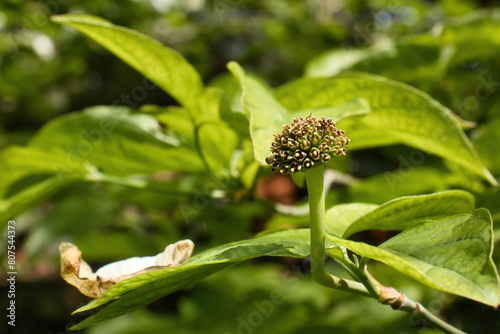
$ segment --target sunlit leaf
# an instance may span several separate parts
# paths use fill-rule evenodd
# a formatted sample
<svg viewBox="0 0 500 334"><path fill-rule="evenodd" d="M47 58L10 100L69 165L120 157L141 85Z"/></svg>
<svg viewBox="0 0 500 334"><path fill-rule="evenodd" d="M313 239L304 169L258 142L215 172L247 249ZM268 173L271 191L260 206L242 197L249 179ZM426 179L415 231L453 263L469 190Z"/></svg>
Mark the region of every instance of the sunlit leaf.
<svg viewBox="0 0 500 334"><path fill-rule="evenodd" d="M114 175L125 175L156 172L160 170L181 171L200 171L204 169L200 159L195 153L180 146L180 141L161 132L158 122L153 117L142 114L130 114L127 108L119 107L103 107L86 108L83 112L69 114L56 119L43 127L30 142L30 146L64 157L64 163L69 168L82 167L87 163L95 167L102 172Z"/></svg>
<svg viewBox="0 0 500 334"><path fill-rule="evenodd" d="M203 92L203 84L198 73L185 59L180 53L162 45L157 41L136 31L115 25L103 19L94 16L78 14L60 15L51 17L53 21L67 25L77 29L99 43L156 84L183 104L188 105Z"/></svg>
<svg viewBox="0 0 500 334"><path fill-rule="evenodd" d="M434 220L426 220L414 225L377 247L363 243L343 239L330 235L326 238L349 249L359 255L382 262L400 271L433 288L469 298L491 306L497 307L500 302L500 290L498 274L491 258L493 246L493 240L491 216L486 209L478 209L471 214L466 213Z"/></svg>
<svg viewBox="0 0 500 334"><path fill-rule="evenodd" d="M366 230L386 230L401 231L416 223L425 219L434 219L461 213L468 213L474 210L475 199L471 194L464 191L454 190L427 195L411 196L398 198L384 204L349 222L344 219L341 223L341 228L336 223L336 218L335 214L338 210L333 207L333 212L327 213L328 226L335 226L333 233L346 238L355 233ZM369 207L364 206L360 208L366 212Z"/></svg>
<svg viewBox="0 0 500 334"><path fill-rule="evenodd" d="M361 217L365 215L379 207L379 206L375 204L361 203L350 203L346 204L342 204L336 205L326 211L326 217L327 231L333 235L342 236L352 223L356 221Z"/></svg>
<svg viewBox="0 0 500 334"><path fill-rule="evenodd" d="M266 164L265 159L269 154L269 147L274 138L273 133L281 132L281 128L287 115L287 110L277 102L269 91L253 78L246 76L244 71L236 62L232 62L227 66L233 74L239 81L243 91L242 102L249 119L252 142L253 142L255 158L262 164Z"/></svg>
<svg viewBox="0 0 500 334"><path fill-rule="evenodd" d="M370 112L369 106L361 97L340 103L317 107L291 108L287 109L281 105L267 89L256 80L246 75L243 69L236 62L232 62L227 65L233 75L238 78L243 91L242 102L246 112L250 120L250 129L255 155L255 159L266 166L265 158L270 155L270 145L274 139L273 133L281 133L283 124L291 124L293 117L306 116L312 113L317 117L330 117L335 121L351 116L363 115Z"/></svg>
<svg viewBox="0 0 500 334"><path fill-rule="evenodd" d="M481 162L470 142L460 127L459 123L450 111L426 94L412 87L377 76L357 73L338 76L334 78L312 78L300 79L280 87L276 94L278 101L287 108L293 110L299 110L339 105L359 96L367 100L372 112L358 120L348 118L339 122L338 126L346 131L346 135L351 139L350 149L357 149L402 143L439 156L454 162L483 177L493 184L498 183Z"/></svg>

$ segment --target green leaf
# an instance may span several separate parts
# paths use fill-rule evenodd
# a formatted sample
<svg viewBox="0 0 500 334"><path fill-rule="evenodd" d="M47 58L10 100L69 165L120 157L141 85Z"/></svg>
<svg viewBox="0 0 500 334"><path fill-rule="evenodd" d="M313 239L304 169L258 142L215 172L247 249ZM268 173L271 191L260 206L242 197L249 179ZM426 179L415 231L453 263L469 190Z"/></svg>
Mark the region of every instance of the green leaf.
<svg viewBox="0 0 500 334"><path fill-rule="evenodd" d="M355 98L342 104L334 106L322 107L289 112L291 113L286 117L292 118L303 117L308 115L311 113L319 117L323 116L332 118L336 122L343 119L354 116L360 116L365 115L370 112L370 107L366 100L362 98Z"/></svg>
<svg viewBox="0 0 500 334"><path fill-rule="evenodd" d="M241 97L242 91L237 78L230 73L226 72L219 75L210 81L207 85L211 87L219 89L223 92L222 103L222 108L226 113L230 111L240 114L244 114L245 112L241 103Z"/></svg>
<svg viewBox="0 0 500 334"><path fill-rule="evenodd" d="M285 109L265 87L256 80L246 75L241 66L234 62L228 63L228 68L239 81L243 91L242 102L246 112L250 120L250 126L251 136L254 147L255 159L263 165L267 165L265 158L270 155L270 146L274 139L273 133L281 133L283 124L291 124L293 117L307 116L310 112L319 117L323 116L330 117L335 121L351 116L362 115L370 112L369 106L363 99L359 98L354 99L341 103L318 107L294 108Z"/></svg>
<svg viewBox="0 0 500 334"><path fill-rule="evenodd" d="M83 176L85 172L81 165L71 169L65 166L65 162L63 158L57 155L46 152L37 148L12 146L3 151L0 156L0 173L2 176L0 183L0 228L6 226L8 219L12 219L18 214L39 203L49 196L70 183Z"/></svg>
<svg viewBox="0 0 500 334"><path fill-rule="evenodd" d="M158 120L162 126L166 128L165 132L174 136L180 140L184 144L191 145L194 149L195 145L195 133L193 121L191 119L190 115L185 108L176 106L167 106L167 107L152 105L147 105L140 108L138 111L152 116Z"/></svg>
<svg viewBox="0 0 500 334"><path fill-rule="evenodd" d="M306 67L306 76L313 77L322 77L333 76L347 70L352 70L379 74L395 80L407 82L435 83L442 80L452 66L461 65L469 61L475 61L482 59L495 58L500 48L500 38L497 32L500 28L499 10L479 10L459 18L451 19L447 23L429 33L408 36L396 43L388 39L382 39L370 47L364 49L345 47L330 50L321 54L309 61Z"/></svg>
<svg viewBox="0 0 500 334"><path fill-rule="evenodd" d="M210 87L192 103L192 107L189 109L191 113L192 121L195 125L203 124L205 122L212 122L216 121L220 119L220 110L221 97L222 93L218 89Z"/></svg>
<svg viewBox="0 0 500 334"><path fill-rule="evenodd" d="M153 117L142 114L130 114L127 108L121 107L102 107L87 108L82 112L74 113L60 117L49 123L37 133L31 141L30 146L52 154L56 154L64 159L64 163L68 169L89 165L93 166L103 173L121 176L133 174L148 174L163 170L196 172L204 170L202 162L194 152L180 146L180 141L161 132L158 122Z"/></svg>
<svg viewBox="0 0 500 334"><path fill-rule="evenodd" d="M332 212L327 212L327 225L336 227L330 232L342 237L346 238L358 232L366 230L388 230L401 231L420 221L427 219L434 219L461 213L468 213L474 210L475 199L470 193L458 190L451 190L428 195L412 196L398 198L388 202L358 218L349 222L345 218L337 227L335 213L339 210L334 207ZM362 209L366 212L369 208L365 205Z"/></svg>
<svg viewBox="0 0 500 334"><path fill-rule="evenodd" d="M500 174L500 156L498 153L498 147L500 147L500 119L496 119L483 125L473 133L472 137L472 141L481 158L482 158L485 164L492 172L496 174Z"/></svg>
<svg viewBox="0 0 500 334"><path fill-rule="evenodd" d="M354 73L333 78L311 78L301 79L283 86L276 92L277 99L285 107L291 110L299 110L339 105L360 96L367 100L371 108L372 112L358 120L349 118L339 122L338 126L346 131L346 135L351 139L350 149L358 149L402 143L442 157L458 164L481 176L493 184L498 183L483 165L469 140L461 129L460 125L450 110L446 108L426 94L412 87L377 76L359 73Z"/></svg>
<svg viewBox="0 0 500 334"><path fill-rule="evenodd" d="M227 67L239 81L243 91L242 98L243 105L249 119L252 142L253 142L255 159L265 166L265 158L270 155L269 147L274 139L273 134L281 131L281 127L287 122L283 122L287 117L287 111L282 105L278 103L270 92L256 80L246 75L240 65L234 62L230 62Z"/></svg>
<svg viewBox="0 0 500 334"><path fill-rule="evenodd" d="M209 168L219 179L226 179L230 177L230 164L232 155L238 144L238 135L223 122L209 122L201 124L198 130L199 145L201 153Z"/></svg>
<svg viewBox="0 0 500 334"><path fill-rule="evenodd" d="M204 87L199 74L186 60L181 54L162 45L157 41L136 31L115 25L105 20L94 16L78 14L52 16L52 21L67 25L77 29L99 43L175 98L183 105L188 105L203 92Z"/></svg>
<svg viewBox="0 0 500 334"><path fill-rule="evenodd" d="M396 80L407 82L427 81L434 82L441 80L446 71L446 67L453 53L453 49L448 45L437 41L435 36L429 35L418 35L395 44L389 41L383 41L377 45L364 49L337 49L329 51L312 60L307 67L307 76L323 77L337 75L342 71L351 70L380 74Z"/></svg>
<svg viewBox="0 0 500 334"><path fill-rule="evenodd" d="M0 185L0 216L5 218L0 225L5 224L7 220L42 201L70 183L76 181L109 182L139 188L149 188L163 191L176 192L176 188L142 179L137 178L135 174L152 174L159 171L185 171L196 172L205 171L205 167L197 154L191 149L179 146L178 140L161 132L158 123L153 117L146 115L131 115L125 107L96 107L57 118L42 128L26 147L11 147L3 152L0 162L0 171L2 178Z"/></svg>
<svg viewBox="0 0 500 334"><path fill-rule="evenodd" d="M407 164L405 159L405 163L401 163L398 169L390 172L386 172L379 174L357 181L345 189L340 188L334 189L327 195L327 203L351 202L370 203L381 204L395 198L406 196L437 192L461 184L462 177L448 170L435 168L425 166L415 167Z"/></svg>
<svg viewBox="0 0 500 334"><path fill-rule="evenodd" d="M470 214L461 214L440 219L423 221L412 226L378 247L371 246L364 243L351 241L328 235L327 239L347 248L361 256L366 257L382 262L415 279L433 288L472 299L497 308L500 302L500 290L498 274L491 258L493 246L492 220L488 211L484 209L479 209Z"/></svg>
<svg viewBox="0 0 500 334"><path fill-rule="evenodd" d="M232 265L260 256L283 256L301 258L309 256L309 230L287 230L265 233L250 239L220 246L206 251L195 256L188 261L178 266L155 271L133 277L122 281L111 287L105 295L95 300L74 312L81 312L95 308L113 300L113 302L97 313L89 317L72 328L73 330L86 328L95 324L124 314L142 307L158 299ZM328 242L326 247L334 247L333 243Z"/></svg>
<svg viewBox="0 0 500 334"><path fill-rule="evenodd" d="M500 28L500 21L498 18L500 14L499 8L489 9L477 10L454 20L450 20L451 24L445 26L439 36L434 36L435 39L442 44L454 45L455 51L452 60L452 64L462 64L468 61L489 58L495 58L500 50L500 38L498 31Z"/></svg>
<svg viewBox="0 0 500 334"><path fill-rule="evenodd" d="M325 77L334 76L344 71L352 68L352 67L369 59L394 56L395 50L395 46L392 41L387 40L365 49L353 48L345 48L333 49L320 54L309 61L306 66L305 71L305 76L310 77Z"/></svg>
<svg viewBox="0 0 500 334"><path fill-rule="evenodd" d="M338 236L342 236L348 227L355 221L359 218L378 208L380 206L375 204L361 203L351 203L347 204L342 204L336 205L332 207L326 211L326 225L328 233Z"/></svg>

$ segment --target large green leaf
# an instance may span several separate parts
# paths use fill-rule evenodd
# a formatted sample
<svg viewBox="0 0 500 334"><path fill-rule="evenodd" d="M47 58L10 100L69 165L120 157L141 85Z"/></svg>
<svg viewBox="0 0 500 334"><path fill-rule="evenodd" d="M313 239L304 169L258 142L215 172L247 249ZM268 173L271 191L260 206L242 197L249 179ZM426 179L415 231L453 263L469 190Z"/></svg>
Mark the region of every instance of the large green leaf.
<svg viewBox="0 0 500 334"><path fill-rule="evenodd" d="M206 251L192 258L188 261L178 266L151 272L133 277L120 282L110 288L104 296L91 302L74 312L81 312L98 307L116 298L120 297L100 311L73 327L73 329L82 329L102 321L119 316L144 306L160 298L208 276L227 267L255 257L266 256L282 256L302 258L309 255L309 229L301 230L288 230L266 233L247 240L227 244ZM334 243L328 242L326 247L333 247Z"/></svg>
<svg viewBox="0 0 500 334"><path fill-rule="evenodd" d="M401 143L439 156L456 163L483 177L493 184L498 183L483 165L469 140L461 129L459 123L451 111L443 106L426 94L410 86L377 76L359 73L353 73L331 78L309 78L301 79L282 86L276 93L277 100L285 107L291 110L299 110L317 108L338 105L358 97L362 97L368 101L372 111L360 120L346 119L339 122L339 127L345 130L347 135L351 140L350 149L359 149Z"/></svg>
<svg viewBox="0 0 500 334"><path fill-rule="evenodd" d="M479 209L470 214L461 214L434 220L428 220L415 224L378 247L343 239L330 235L326 238L351 250L359 255L380 261L404 273L433 288L469 298L491 306L497 307L500 302L500 290L498 274L491 258L493 246L493 236L491 215L484 209Z"/></svg>
<svg viewBox="0 0 500 334"><path fill-rule="evenodd" d="M89 15L75 14L53 16L51 20L76 28L106 48L178 100L181 104L188 105L203 92L203 83L197 71L185 59L180 53L162 45L157 41L136 31L115 25L103 19Z"/></svg>
<svg viewBox="0 0 500 334"><path fill-rule="evenodd" d="M102 172L114 175L123 175L151 173L161 170L180 171L190 171L195 172L204 170L202 162L194 152L180 146L180 142L175 138L162 133L158 123L153 117L142 114L132 114L124 107L103 107L92 107L78 113L73 113L56 119L42 128L30 142L30 146L63 157L65 165L69 168L90 164Z"/></svg>
<svg viewBox="0 0 500 334"><path fill-rule="evenodd" d="M188 112L183 107L173 106L166 106L168 107L153 105L147 105L140 108L138 111L148 114L156 118L165 129L166 133L174 133L176 137L180 139L181 143L195 147L195 126Z"/></svg>
<svg viewBox="0 0 500 334"><path fill-rule="evenodd" d="M326 226L328 233L339 236L342 236L348 227L355 221L372 211L378 208L380 206L376 204L362 203L350 203L346 204L342 204L336 205L332 207L326 211Z"/></svg>
<svg viewBox="0 0 500 334"><path fill-rule="evenodd" d="M216 88L208 87L204 92L199 98L193 101L191 109L192 114L193 122L196 125L202 124L206 122L212 122L216 121L220 119L220 106L221 102L222 92Z"/></svg>
<svg viewBox="0 0 500 334"><path fill-rule="evenodd" d="M251 136L254 148L255 159L266 166L265 158L270 155L269 147L274 139L273 133L281 132L281 127L285 124L291 121L283 122L287 117L287 111L281 104L276 101L271 93L255 79L247 76L239 64L232 62L228 64L228 68L239 81L243 91L242 98L243 105L249 119Z"/></svg>
<svg viewBox="0 0 500 334"><path fill-rule="evenodd" d="M339 224L336 224L338 209L335 207L327 211L327 223L329 227L334 227L328 231L344 238L346 238L358 232L366 230L388 230L401 231L416 223L425 219L434 219L461 213L469 213L473 211L475 200L472 194L464 191L452 190L428 195L412 196L398 198L388 202L358 218L348 221L344 217ZM360 208L365 212L369 208L364 206Z"/></svg>
<svg viewBox="0 0 500 334"><path fill-rule="evenodd" d="M39 203L49 196L76 179L81 178L86 171L80 166L70 169L65 166L63 157L43 151L37 148L12 146L3 151L0 155L0 173L2 176L0 184L0 229L7 225L7 219L12 219L18 214Z"/></svg>
<svg viewBox="0 0 500 334"><path fill-rule="evenodd" d="M125 107L94 107L58 118L47 124L31 141L27 147L12 147L1 153L0 170L3 179L0 185L0 217L3 218L0 227L9 219L42 201L61 188L74 181L110 182L140 188L172 192L174 188L139 177L134 174L150 175L159 171L187 171L196 172L205 171L202 161L192 149L180 146L176 138L162 133L156 120L149 115L131 115Z"/></svg>
<svg viewBox="0 0 500 334"><path fill-rule="evenodd" d="M224 123L219 121L220 122L208 122L201 124L198 130L199 145L201 153L209 168L218 178L225 179L230 178L230 164L232 155L238 144L238 135Z"/></svg>
<svg viewBox="0 0 500 334"><path fill-rule="evenodd" d="M217 177L221 179L228 179L230 176L230 162L234 151L237 147L239 143L238 134L224 122L220 120L221 99L222 95L218 88L208 87L205 92L194 104L192 109L195 116L193 119L195 126L197 144L199 152L210 171Z"/></svg>
<svg viewBox="0 0 500 334"><path fill-rule="evenodd" d="M354 98L349 101L344 101L340 103L326 106L298 108L289 108L288 110L280 104L266 88L256 80L246 75L244 71L239 64L232 62L227 65L233 74L239 81L243 91L242 102L245 110L250 120L250 129L254 150L256 160L266 166L265 158L270 155L270 146L274 139L273 133L281 133L283 124L291 124L293 117L306 116L312 112L316 117L330 117L335 121L351 116L363 115L370 112L368 104L362 98Z"/></svg>

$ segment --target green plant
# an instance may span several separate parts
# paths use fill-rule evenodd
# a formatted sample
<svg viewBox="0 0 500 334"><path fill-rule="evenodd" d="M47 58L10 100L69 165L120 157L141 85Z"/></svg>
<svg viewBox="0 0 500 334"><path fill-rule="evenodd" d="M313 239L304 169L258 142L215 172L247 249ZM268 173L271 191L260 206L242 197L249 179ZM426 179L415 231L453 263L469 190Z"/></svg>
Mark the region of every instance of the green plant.
<svg viewBox="0 0 500 334"><path fill-rule="evenodd" d="M345 248L341 246L341 252L329 253L345 270L355 281L338 278L328 273L325 266L326 226L324 176L324 166L332 157L345 155L345 149L348 145L349 139L343 136L344 131L337 129L331 118L318 120L310 114L307 118L294 119L292 126L284 125L282 134L277 134L271 148L273 155L268 157L265 162L273 166L282 173L296 173L302 171L306 173L306 180L308 192L310 217L310 239L311 275L319 284L332 288L372 297L384 304L389 304L394 309L406 311L413 314L421 314L434 326L448 333L463 333L432 314L421 305L416 303L394 289L381 286L368 272L367 267L368 257L359 259L356 255L353 255L354 263L349 257Z"/></svg>
<svg viewBox="0 0 500 334"><path fill-rule="evenodd" d="M350 149L357 150L401 143L443 159L450 172L458 167L479 185L478 177L496 186L497 181L484 166L462 128L465 124L448 109L418 89L380 76L355 72L328 78L302 78L282 86L272 93L258 78L246 74L241 66L233 62L227 65L233 77L226 76L208 86L204 85L198 73L180 54L137 32L117 26L99 18L83 15L54 16L54 21L76 28L115 54L177 100L179 107L146 106L135 112L123 107L97 107L58 118L48 124L25 146L11 147L3 152L0 168L5 178L2 188L2 218L15 216L63 189L86 183L104 183L186 199L177 206L184 220L196 214L186 202L196 196L196 190L210 183L217 186L205 196L236 202L251 195L266 160L285 173L309 169L305 176L308 185L311 229L295 229L267 231L252 238L222 245L200 252L184 264L135 276L115 284L101 297L80 308L75 312L104 308L73 327L79 329L128 313L223 269L253 258L265 256L305 258L311 255L312 275L321 284L373 297L407 311L418 309L417 304L408 299L400 305L402 295L377 283L364 269L370 259L384 263L433 288L468 298L495 307L500 304L499 279L492 258L493 240L492 219L488 209L475 209L474 196L463 190L450 190L423 195L398 197L382 204L353 203L326 208L323 163L312 166L316 158L339 168L332 154L341 156L348 140L331 126L335 122L351 138ZM309 161L299 151L296 165L282 165L276 158L288 159L288 152L267 160L273 135L294 118L324 122L335 138L326 140L329 147L321 146L324 137L307 140L317 145L317 150L304 146L303 153L310 156ZM402 231L377 247L347 239L354 234L366 230ZM330 275L325 269L325 254L339 262L354 281ZM428 321L449 332L455 331L421 308ZM160 171L183 173L179 178L177 174L161 175ZM318 121L307 114L326 118ZM283 143L281 139L274 148L279 149ZM356 254L349 258L348 250ZM269 210L263 205L258 210ZM300 183L300 176L293 176Z"/></svg>

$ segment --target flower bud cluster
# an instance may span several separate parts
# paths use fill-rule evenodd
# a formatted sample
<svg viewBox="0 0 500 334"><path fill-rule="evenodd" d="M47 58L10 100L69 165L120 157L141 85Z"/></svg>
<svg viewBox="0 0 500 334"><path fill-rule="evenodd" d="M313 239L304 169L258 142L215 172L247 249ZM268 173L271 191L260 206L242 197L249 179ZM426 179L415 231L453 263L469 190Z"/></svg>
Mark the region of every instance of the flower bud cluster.
<svg viewBox="0 0 500 334"><path fill-rule="evenodd" d="M327 162L335 156L345 156L345 150L348 146L350 139L344 136L344 131L336 128L336 124L329 118L322 117L318 121L314 116L310 115L305 118L294 118L292 125L283 125L283 130L281 134L274 134L275 140L270 148L273 155L266 158L266 162L274 167L273 170L278 170L283 174L293 173L307 170L318 164Z"/></svg>

